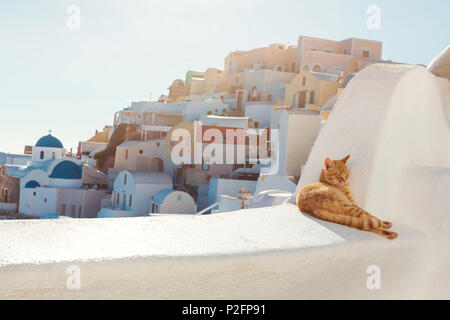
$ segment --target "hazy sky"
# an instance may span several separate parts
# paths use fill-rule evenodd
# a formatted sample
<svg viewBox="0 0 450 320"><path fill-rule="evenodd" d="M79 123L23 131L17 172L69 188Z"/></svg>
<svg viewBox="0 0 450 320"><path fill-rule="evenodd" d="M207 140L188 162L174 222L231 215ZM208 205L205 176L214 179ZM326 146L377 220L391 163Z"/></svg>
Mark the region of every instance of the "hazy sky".
<svg viewBox="0 0 450 320"><path fill-rule="evenodd" d="M167 92L167 88L175 78L184 78L186 70L204 70L208 67L223 67L225 57L230 51L256 48L275 43L297 44L298 36L303 35L339 40L356 37L383 41L383 58L406 63L428 64L435 55L450 43L450 0L383 0L274 0L270 1L254 0L166 0L162 1L74 0L0 0L0 151L21 153L25 144L32 145L50 129L63 143L67 149L76 148L78 141L87 139L98 129L112 123L114 112L126 106L132 101L148 100L151 91L154 99ZM66 10L71 5L77 5L81 11L81 29L71 31L66 25L68 17ZM371 5L377 5L381 10L381 28L377 30L368 29L366 23L368 16L366 9Z"/></svg>

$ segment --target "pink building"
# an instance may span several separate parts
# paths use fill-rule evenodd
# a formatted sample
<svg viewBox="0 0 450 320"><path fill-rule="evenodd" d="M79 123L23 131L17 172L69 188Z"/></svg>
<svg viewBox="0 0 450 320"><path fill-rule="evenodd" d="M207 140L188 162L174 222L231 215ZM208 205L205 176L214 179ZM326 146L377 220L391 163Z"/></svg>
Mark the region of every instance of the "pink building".
<svg viewBox="0 0 450 320"><path fill-rule="evenodd" d="M357 72L368 65L377 62L381 62L382 52L382 42L378 41L353 38L340 41L336 41L310 37L300 36L298 40L298 45L296 65L296 71L337 72L341 71L346 73Z"/></svg>

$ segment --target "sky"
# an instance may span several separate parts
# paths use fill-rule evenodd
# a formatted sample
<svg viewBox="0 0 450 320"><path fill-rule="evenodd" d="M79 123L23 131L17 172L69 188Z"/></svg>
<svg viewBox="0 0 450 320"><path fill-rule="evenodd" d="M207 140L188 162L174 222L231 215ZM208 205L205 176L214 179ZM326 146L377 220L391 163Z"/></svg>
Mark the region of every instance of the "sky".
<svg viewBox="0 0 450 320"><path fill-rule="evenodd" d="M156 99L162 94L167 94L167 89L173 80L184 77L187 70L205 71L209 66L223 69L225 56L231 51L258 48L274 43L296 44L300 35L339 40L354 37L383 41L383 59L406 63L427 65L438 53L450 43L450 1L446 0L367 0L317 0L313 1L293 0L166 0L162 1L142 0L125 1L113 0L0 0L0 152L23 153L24 145L34 145L38 139L50 131L62 141L67 150L76 150L78 143L91 137L96 130L112 123L115 112L127 106L133 101ZM373 13L366 9L375 4L380 10L380 29L367 28L367 21ZM79 30L67 27L75 15L67 9L73 5L80 9Z"/></svg>

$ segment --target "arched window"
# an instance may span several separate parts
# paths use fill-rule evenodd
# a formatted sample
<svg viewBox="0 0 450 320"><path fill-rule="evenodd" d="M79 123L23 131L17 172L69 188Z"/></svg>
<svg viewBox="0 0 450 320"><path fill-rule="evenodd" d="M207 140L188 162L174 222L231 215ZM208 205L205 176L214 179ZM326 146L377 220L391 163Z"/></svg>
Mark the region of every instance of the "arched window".
<svg viewBox="0 0 450 320"><path fill-rule="evenodd" d="M41 160L44 159L44 151L41 151L40 154L40 158Z"/></svg>
<svg viewBox="0 0 450 320"><path fill-rule="evenodd" d="M275 72L276 71L284 72L285 70L284 65L278 64L280 65L276 65L274 68Z"/></svg>
<svg viewBox="0 0 450 320"><path fill-rule="evenodd" d="M314 64L313 71L316 72L321 72L322 71L322 67L320 65L316 64L315 66Z"/></svg>

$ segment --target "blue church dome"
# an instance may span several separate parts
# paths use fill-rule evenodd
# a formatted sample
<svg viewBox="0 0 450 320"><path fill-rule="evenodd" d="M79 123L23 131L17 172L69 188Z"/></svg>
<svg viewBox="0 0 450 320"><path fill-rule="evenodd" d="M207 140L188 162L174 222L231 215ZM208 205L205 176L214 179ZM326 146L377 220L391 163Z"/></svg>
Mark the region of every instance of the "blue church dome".
<svg viewBox="0 0 450 320"><path fill-rule="evenodd" d="M40 185L37 181L33 180L30 180L30 182L29 180L25 186L25 188L33 188L40 187Z"/></svg>
<svg viewBox="0 0 450 320"><path fill-rule="evenodd" d="M38 140L35 146L38 147L56 148L60 148L60 149L64 148L63 145L60 140L54 137L50 134L47 135L43 137Z"/></svg>
<svg viewBox="0 0 450 320"><path fill-rule="evenodd" d="M56 165L52 172L50 176L50 178L68 179L81 179L82 177L82 166L78 165L71 161L67 160L65 160Z"/></svg>

